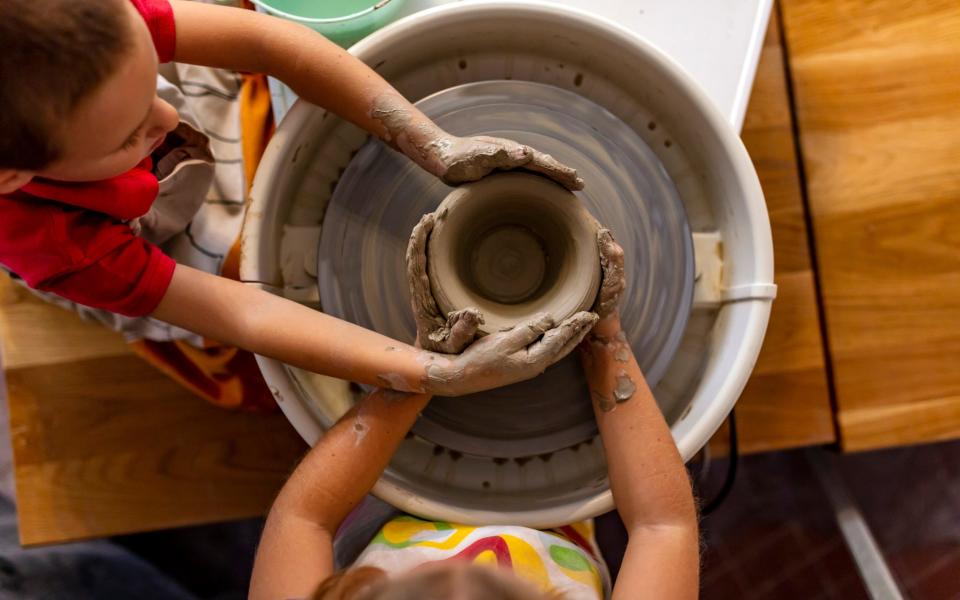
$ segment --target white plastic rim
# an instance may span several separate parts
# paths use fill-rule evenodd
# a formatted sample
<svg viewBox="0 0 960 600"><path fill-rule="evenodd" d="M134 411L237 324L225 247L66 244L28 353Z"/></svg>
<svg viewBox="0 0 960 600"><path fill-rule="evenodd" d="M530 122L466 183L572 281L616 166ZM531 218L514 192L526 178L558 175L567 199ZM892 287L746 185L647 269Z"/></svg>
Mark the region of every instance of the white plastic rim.
<svg viewBox="0 0 960 600"><path fill-rule="evenodd" d="M690 215L694 231L716 228L724 241L724 287L759 291L756 295L742 294L718 307L714 315L704 319L709 329L703 338L708 357L681 414L668 415L674 439L684 460L689 460L718 429L743 391L760 351L775 289L773 282L773 252L768 215L755 170L739 137L697 84L675 62L652 45L616 24L578 10L541 2L465 2L430 9L394 23L354 45L349 51L372 66L390 58L395 50L413 45L425 51L448 31L453 44L465 32L477 32L494 22L519 31L551 30L553 43L587 46L594 60L585 75L615 81L618 91L628 90L657 116L664 129L671 133L674 145L686 148L689 162L666 165L684 196L685 179L706 189L704 216ZM242 238L241 279L280 294L283 283L279 274L279 242L270 238L283 226L272 202L286 185L287 169L301 149L297 137L318 123L320 110L300 100L287 114L269 145L258 170ZM460 506L438 497L430 498L415 494L387 474L374 487L376 496L410 513L456 522L521 524L533 527L550 527L590 517L614 508L608 488L573 502L545 506L543 502L502 510ZM325 431L314 411L299 400L303 393L281 363L259 356L258 362L285 415L309 445L315 443ZM644 69L644 78L658 84L639 89L634 69ZM604 105L617 115L616 97ZM631 114L617 114L626 122L637 121Z"/></svg>

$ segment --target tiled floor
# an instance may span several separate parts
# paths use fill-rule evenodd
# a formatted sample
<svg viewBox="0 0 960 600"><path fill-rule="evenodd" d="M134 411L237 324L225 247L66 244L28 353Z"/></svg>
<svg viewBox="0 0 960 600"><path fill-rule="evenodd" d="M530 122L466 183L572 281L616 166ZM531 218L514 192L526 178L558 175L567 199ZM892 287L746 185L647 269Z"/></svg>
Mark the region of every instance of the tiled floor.
<svg viewBox="0 0 960 600"><path fill-rule="evenodd" d="M858 501L903 588L914 599L960 599L960 441L848 456L843 459L843 473Z"/></svg>
<svg viewBox="0 0 960 600"><path fill-rule="evenodd" d="M830 506L802 452L789 452L742 458L736 483L730 496L714 513L703 519L703 598L781 599L792 598L854 599L867 597L853 561L842 539ZM713 465L703 493L708 496L718 485L727 466L724 462Z"/></svg>
<svg viewBox="0 0 960 600"><path fill-rule="evenodd" d="M705 545L703 580L704 598L863 598L868 596L835 524L832 510L802 452L787 452L743 458L737 483L728 501L703 523ZM940 444L842 456L839 464L845 480L907 597L919 600L960 599L960 441ZM723 466L714 464L708 486L717 485Z"/></svg>

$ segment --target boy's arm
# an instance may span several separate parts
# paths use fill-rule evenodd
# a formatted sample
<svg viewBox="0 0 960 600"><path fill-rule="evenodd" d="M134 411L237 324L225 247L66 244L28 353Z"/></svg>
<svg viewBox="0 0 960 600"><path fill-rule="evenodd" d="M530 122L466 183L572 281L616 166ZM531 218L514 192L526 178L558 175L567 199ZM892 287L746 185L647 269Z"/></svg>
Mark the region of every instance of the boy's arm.
<svg viewBox="0 0 960 600"><path fill-rule="evenodd" d="M311 371L357 382L405 391L424 392L452 396L490 389L534 377L565 355L570 345L577 343L596 320L590 313L578 314L555 327L551 318L538 317L509 330L494 333L474 342L461 353L455 355L424 351L248 285L213 275L178 264L166 293L151 316L215 340L242 348Z"/></svg>
<svg viewBox="0 0 960 600"><path fill-rule="evenodd" d="M622 285L622 252L608 235L601 238L601 252L604 259L604 289L597 308L603 317L581 345L581 356L607 461L611 488L617 509L628 531L629 540L620 573L613 592L613 598L697 598L699 586L699 546L697 517L689 479L668 427L656 403L621 329L617 306Z"/></svg>
<svg viewBox="0 0 960 600"><path fill-rule="evenodd" d="M571 189L582 189L583 183L574 170L531 148L511 141L495 138L460 138L446 133L420 112L377 73L341 48L305 26L251 11L181 0L172 0L176 25L175 61L271 75L287 84L302 98L331 111L372 133L402 152L426 170L451 184L479 179L494 169L522 168L543 173Z"/></svg>
<svg viewBox="0 0 960 600"><path fill-rule="evenodd" d="M249 597L253 599L308 598L320 582L334 571L332 540L343 519L371 489L430 397L422 394L407 394L379 389L362 400L340 419L305 457L280 492L269 513L256 556Z"/></svg>

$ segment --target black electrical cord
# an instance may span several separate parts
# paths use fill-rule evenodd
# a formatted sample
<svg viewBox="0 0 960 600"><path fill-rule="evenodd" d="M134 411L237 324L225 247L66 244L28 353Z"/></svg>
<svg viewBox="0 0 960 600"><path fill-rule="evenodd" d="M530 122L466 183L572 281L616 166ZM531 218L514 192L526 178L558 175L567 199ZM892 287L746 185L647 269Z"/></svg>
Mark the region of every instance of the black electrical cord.
<svg viewBox="0 0 960 600"><path fill-rule="evenodd" d="M704 516L708 515L717 509L724 501L728 496L734 484L736 477L739 454L738 453L738 442L735 413L732 409L728 417L729 447L729 457L727 470L724 481L720 489L711 501L706 504L702 509L701 514Z"/></svg>

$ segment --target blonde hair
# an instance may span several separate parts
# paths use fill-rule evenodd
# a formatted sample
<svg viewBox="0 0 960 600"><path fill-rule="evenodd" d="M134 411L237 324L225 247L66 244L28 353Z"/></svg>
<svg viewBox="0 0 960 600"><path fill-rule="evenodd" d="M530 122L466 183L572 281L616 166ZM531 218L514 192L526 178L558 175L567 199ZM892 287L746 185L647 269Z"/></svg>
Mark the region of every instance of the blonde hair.
<svg viewBox="0 0 960 600"><path fill-rule="evenodd" d="M554 592L542 593L530 584L505 571L499 571L494 567L484 567L462 562L436 563L428 569L416 570L395 578L389 578L386 572L376 567L365 566L353 567L332 575L322 582L312 596L312 600L563 600L564 595Z"/></svg>

